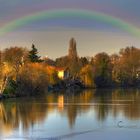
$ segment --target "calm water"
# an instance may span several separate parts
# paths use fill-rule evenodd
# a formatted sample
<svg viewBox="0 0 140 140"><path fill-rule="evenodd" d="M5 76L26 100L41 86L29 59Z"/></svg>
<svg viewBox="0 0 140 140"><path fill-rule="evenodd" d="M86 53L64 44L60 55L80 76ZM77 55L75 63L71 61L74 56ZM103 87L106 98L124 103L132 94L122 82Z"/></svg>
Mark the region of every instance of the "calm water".
<svg viewBox="0 0 140 140"><path fill-rule="evenodd" d="M85 140L96 139L94 140L103 139L113 139L111 140L126 139L140 139L140 90L133 89L125 90L118 89L116 90L107 90L93 90L83 91L79 93L52 93L45 95L41 97L32 98L12 99L7 100L0 103L0 140L46 140L44 139L57 140L65 139L74 140L81 139Z"/></svg>

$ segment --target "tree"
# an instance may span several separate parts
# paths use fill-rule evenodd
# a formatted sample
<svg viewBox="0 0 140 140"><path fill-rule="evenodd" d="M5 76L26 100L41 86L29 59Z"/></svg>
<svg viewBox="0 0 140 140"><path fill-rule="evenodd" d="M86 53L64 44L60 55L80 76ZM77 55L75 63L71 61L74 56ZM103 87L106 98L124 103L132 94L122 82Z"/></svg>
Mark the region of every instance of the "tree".
<svg viewBox="0 0 140 140"><path fill-rule="evenodd" d="M29 58L31 62L41 62L40 57L39 55L38 57L38 51L34 44L32 44L32 49L33 50L29 51Z"/></svg>
<svg viewBox="0 0 140 140"><path fill-rule="evenodd" d="M81 57L79 60L81 64L82 67L87 66L85 65L89 64L89 62L87 58L85 57Z"/></svg>
<svg viewBox="0 0 140 140"><path fill-rule="evenodd" d="M89 65L87 65L83 67L82 68L80 72L80 77L84 83L87 87L95 87L94 78L94 71L93 66L88 64Z"/></svg>
<svg viewBox="0 0 140 140"><path fill-rule="evenodd" d="M27 50L25 48L13 47L9 47L11 48L7 48L2 52L0 54L1 55L0 58L2 59L0 65L0 89L6 93L11 92L13 93L12 87L11 81L16 80L17 77L19 73L21 67L26 60L27 56ZM14 87L13 87L14 90L16 88Z"/></svg>
<svg viewBox="0 0 140 140"><path fill-rule="evenodd" d="M140 67L140 49L136 48L132 46L133 47L127 47L123 49L121 49L119 55L120 53L119 67L120 71L119 69L118 77L120 81L121 84L124 85L135 85L137 81L137 77L138 79L137 75Z"/></svg>
<svg viewBox="0 0 140 140"><path fill-rule="evenodd" d="M104 53L100 53L95 56L94 59L95 75L95 83L97 87L105 87L110 85L111 84L112 72L112 67L110 59L111 58L107 55L109 54L107 54L103 52Z"/></svg>
<svg viewBox="0 0 140 140"><path fill-rule="evenodd" d="M43 67L45 66L41 64L41 63L29 63L27 64L22 67L18 77L16 80L17 86L16 93L21 95L34 94L44 92L47 88L48 83L49 79L47 68L48 67Z"/></svg>
<svg viewBox="0 0 140 140"><path fill-rule="evenodd" d="M69 43L68 59L68 63L69 61L68 66L70 70L70 72L72 76L76 76L80 71L80 67L81 69L80 64L79 57L78 57L76 45L76 40L73 38L72 37Z"/></svg>
<svg viewBox="0 0 140 140"><path fill-rule="evenodd" d="M69 43L69 47L68 54L67 56L61 57L56 59L56 65L61 67L65 67L69 68L71 76L75 76L80 72L81 66L77 52L76 46L76 42L74 38L72 38Z"/></svg>
<svg viewBox="0 0 140 140"><path fill-rule="evenodd" d="M110 56L112 67L112 79L116 84L119 80L118 79L118 77L120 70L120 56L118 54L114 54Z"/></svg>
<svg viewBox="0 0 140 140"><path fill-rule="evenodd" d="M78 55L77 54L76 42L77 41L73 38L72 37L69 43L69 47L68 56L70 59L77 59Z"/></svg>
<svg viewBox="0 0 140 140"><path fill-rule="evenodd" d="M26 60L27 62L27 52L26 48L16 47L9 47L11 48L6 48L3 53L3 60L5 64L10 66L11 67L12 67L14 73L15 71L17 75L18 72L20 67L23 63L25 63Z"/></svg>

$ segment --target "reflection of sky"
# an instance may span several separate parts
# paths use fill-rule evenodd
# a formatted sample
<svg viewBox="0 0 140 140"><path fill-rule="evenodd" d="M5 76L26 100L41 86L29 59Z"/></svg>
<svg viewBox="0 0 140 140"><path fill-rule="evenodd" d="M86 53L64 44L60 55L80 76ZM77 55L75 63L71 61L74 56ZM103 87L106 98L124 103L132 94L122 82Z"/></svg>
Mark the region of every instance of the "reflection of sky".
<svg viewBox="0 0 140 140"><path fill-rule="evenodd" d="M68 42L71 37L75 37L79 45L78 46L80 55L92 55L100 51L106 51L109 53L118 52L120 48L133 45L139 48L140 44L140 39L130 34L112 26L112 25L97 21L98 20L91 20L93 21L88 20L71 18L60 18L58 19L52 19L48 21L44 19L40 20L41 21L32 22L24 26L17 30L17 29L4 36L0 36L0 47L3 48L11 46L21 46L26 47L24 46L30 47L33 42L36 43L41 55L47 55L53 58L66 54L66 48L68 48ZM77 0L23 0L0 0L0 29L4 25L18 18L23 18L21 17L29 15L44 10L54 10L67 8L72 9L81 9L86 10L95 11L106 14L115 18L118 18L126 22L131 24L136 27L140 27L140 8L139 10L140 1L138 0ZM43 36L41 32L44 32ZM59 36L59 38L56 37Z"/></svg>
<svg viewBox="0 0 140 140"><path fill-rule="evenodd" d="M57 108L50 112L46 119L42 122L37 122L26 131L22 131L17 129L13 132L14 133L6 138L10 138L10 139L15 137L20 139L33 138L33 139L40 138L55 138L63 136L66 140L68 138L73 139L76 137L92 133L93 134L99 133L100 135L104 136L104 134L109 135L110 131L114 132L119 133L123 131L124 131L124 134L120 134L122 138L126 136L126 132L130 131L131 132L140 127L140 123L138 123L138 120L130 120L123 116L123 112L119 111L116 117L114 117L110 114L109 114L102 120L101 120L97 117L97 113L99 113L95 111L96 106L91 106L88 111L77 114L75 122L72 127L70 127L67 114L66 113L64 109L63 112L59 112ZM122 128L120 127L119 129L118 124L119 121L122 121L121 125L123 126ZM71 134L70 138L69 136L69 134ZM136 135L138 135L137 132ZM114 134L115 137L115 133Z"/></svg>

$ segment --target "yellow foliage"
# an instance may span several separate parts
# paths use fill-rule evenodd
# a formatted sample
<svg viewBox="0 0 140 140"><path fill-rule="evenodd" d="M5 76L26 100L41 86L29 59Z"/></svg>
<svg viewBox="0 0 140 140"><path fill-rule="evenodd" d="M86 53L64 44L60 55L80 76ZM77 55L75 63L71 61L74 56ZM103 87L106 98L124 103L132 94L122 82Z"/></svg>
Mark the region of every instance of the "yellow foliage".
<svg viewBox="0 0 140 140"><path fill-rule="evenodd" d="M81 79L82 79L86 86L90 87L94 87L94 74L93 67L91 65L87 65L81 69L80 74Z"/></svg>
<svg viewBox="0 0 140 140"><path fill-rule="evenodd" d="M12 66L9 64L5 62L3 65L3 69L2 70L4 75L7 75L13 71Z"/></svg>
<svg viewBox="0 0 140 140"><path fill-rule="evenodd" d="M30 63L28 64L23 66L20 71L19 73L22 77L23 75L25 79L30 79L33 84L37 82L37 81L40 82L40 80L47 79L47 75L48 77L47 73L47 69L42 65L38 63Z"/></svg>
<svg viewBox="0 0 140 140"><path fill-rule="evenodd" d="M43 82L43 80L49 82L47 83L54 84L56 81L57 83L57 74L55 68L47 65L44 65L40 63L30 63L28 64L27 64L21 68L20 73L28 75L27 79L28 78L32 80L31 81L34 83L36 83L36 81L41 82Z"/></svg>

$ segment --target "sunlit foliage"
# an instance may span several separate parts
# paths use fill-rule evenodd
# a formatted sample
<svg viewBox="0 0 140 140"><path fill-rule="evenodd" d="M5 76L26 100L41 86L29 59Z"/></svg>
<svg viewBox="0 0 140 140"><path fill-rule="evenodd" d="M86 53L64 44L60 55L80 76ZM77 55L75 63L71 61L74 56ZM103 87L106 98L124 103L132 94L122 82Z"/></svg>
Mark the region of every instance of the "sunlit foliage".
<svg viewBox="0 0 140 140"><path fill-rule="evenodd" d="M87 87L95 87L94 78L94 73L95 75L94 71L93 66L89 65L86 65L86 66L82 68L80 72L80 76L82 80Z"/></svg>

